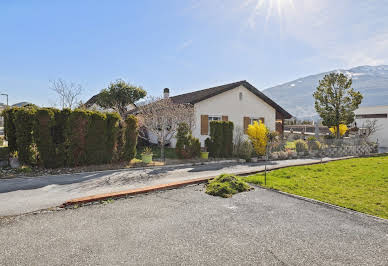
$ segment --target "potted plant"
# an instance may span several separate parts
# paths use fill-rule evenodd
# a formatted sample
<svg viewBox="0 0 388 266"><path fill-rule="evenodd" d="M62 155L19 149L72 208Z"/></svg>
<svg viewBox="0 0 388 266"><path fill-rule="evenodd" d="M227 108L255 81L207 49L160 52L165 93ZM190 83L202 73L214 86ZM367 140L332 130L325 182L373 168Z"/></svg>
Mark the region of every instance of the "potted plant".
<svg viewBox="0 0 388 266"><path fill-rule="evenodd" d="M146 147L141 154L142 160L142 162L148 164L152 162L153 152L152 154L152 149L150 147Z"/></svg>
<svg viewBox="0 0 388 266"><path fill-rule="evenodd" d="M209 155L209 152L206 151L206 147L201 151L200 156L200 158L203 159L208 159Z"/></svg>

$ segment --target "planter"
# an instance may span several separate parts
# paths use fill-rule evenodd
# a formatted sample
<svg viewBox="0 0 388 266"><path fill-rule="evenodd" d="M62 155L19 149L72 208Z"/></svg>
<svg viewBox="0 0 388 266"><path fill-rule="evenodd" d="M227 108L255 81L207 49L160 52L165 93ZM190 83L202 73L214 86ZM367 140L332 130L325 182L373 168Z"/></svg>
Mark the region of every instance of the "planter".
<svg viewBox="0 0 388 266"><path fill-rule="evenodd" d="M250 159L250 161L255 163L258 162L258 158L256 157L254 157Z"/></svg>
<svg viewBox="0 0 388 266"><path fill-rule="evenodd" d="M142 162L148 164L152 162L152 159L153 155L151 154L144 154L140 155L142 156Z"/></svg>
<svg viewBox="0 0 388 266"><path fill-rule="evenodd" d="M203 159L208 159L209 155L209 152L201 152L200 154L200 158Z"/></svg>

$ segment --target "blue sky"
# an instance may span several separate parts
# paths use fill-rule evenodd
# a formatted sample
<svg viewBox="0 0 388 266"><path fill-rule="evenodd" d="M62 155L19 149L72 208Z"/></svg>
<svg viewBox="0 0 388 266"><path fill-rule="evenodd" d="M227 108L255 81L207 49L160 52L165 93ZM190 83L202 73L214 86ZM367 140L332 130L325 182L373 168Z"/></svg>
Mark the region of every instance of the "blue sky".
<svg viewBox="0 0 388 266"><path fill-rule="evenodd" d="M0 92L9 93L10 103L26 101L45 106L55 104L56 95L49 90L49 81L60 78L81 84L83 88L81 99L85 101L118 78L143 87L151 95L160 96L164 87L169 87L173 95L245 79L261 90L308 75L339 68L348 68L360 65L388 64L388 0L382 0L240 0L197 0L132 1L106 0L92 1L84 0L10 1L0 0Z"/></svg>

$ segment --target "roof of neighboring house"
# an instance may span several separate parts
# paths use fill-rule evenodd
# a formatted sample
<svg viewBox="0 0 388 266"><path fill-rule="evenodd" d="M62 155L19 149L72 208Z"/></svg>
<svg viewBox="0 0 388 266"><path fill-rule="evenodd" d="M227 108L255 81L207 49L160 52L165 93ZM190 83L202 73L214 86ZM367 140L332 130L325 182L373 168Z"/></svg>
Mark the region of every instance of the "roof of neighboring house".
<svg viewBox="0 0 388 266"><path fill-rule="evenodd" d="M192 92L171 97L169 98L175 103L180 104L187 103L194 104L212 97L235 88L242 85L258 97L271 106L278 112L282 114L286 120L292 117L292 115L286 111L272 100L265 95L248 82L244 80L237 82L223 85L202 90Z"/></svg>
<svg viewBox="0 0 388 266"><path fill-rule="evenodd" d="M14 107L23 107L32 103L27 102L20 102L12 105Z"/></svg>

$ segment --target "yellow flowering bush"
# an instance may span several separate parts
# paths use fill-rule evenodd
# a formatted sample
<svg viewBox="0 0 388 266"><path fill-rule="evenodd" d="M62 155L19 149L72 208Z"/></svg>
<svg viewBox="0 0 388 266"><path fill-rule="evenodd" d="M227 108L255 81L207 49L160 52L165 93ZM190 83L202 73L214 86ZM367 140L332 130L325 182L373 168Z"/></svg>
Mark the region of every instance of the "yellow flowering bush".
<svg viewBox="0 0 388 266"><path fill-rule="evenodd" d="M253 125L249 125L247 129L247 134L252 143L257 154L261 156L265 155L266 151L266 148L268 140L267 133L268 135L268 129L260 120L259 123L256 121L254 121Z"/></svg>
<svg viewBox="0 0 388 266"><path fill-rule="evenodd" d="M344 124L340 124L339 126L339 130L340 136L342 136L348 131L348 127ZM334 135L337 135L337 127L334 126L334 127L329 128L330 132Z"/></svg>

